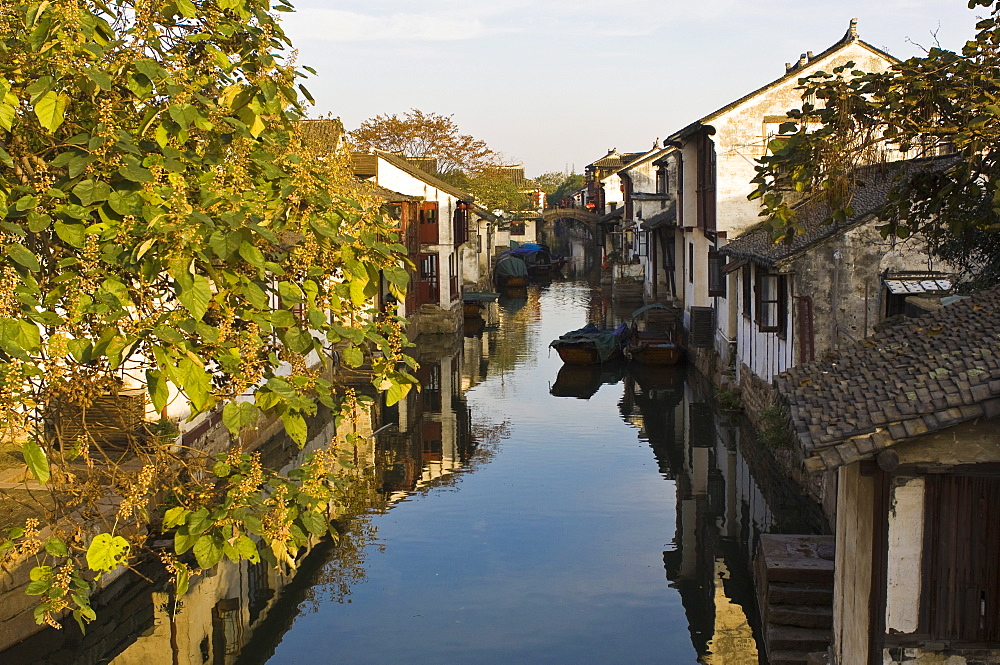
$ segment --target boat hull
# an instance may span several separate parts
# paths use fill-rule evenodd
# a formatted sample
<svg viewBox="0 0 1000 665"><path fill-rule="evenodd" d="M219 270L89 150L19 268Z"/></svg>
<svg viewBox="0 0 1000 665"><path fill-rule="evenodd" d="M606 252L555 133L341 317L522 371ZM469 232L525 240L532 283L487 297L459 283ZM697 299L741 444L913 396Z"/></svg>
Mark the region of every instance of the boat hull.
<svg viewBox="0 0 1000 665"><path fill-rule="evenodd" d="M679 364L683 357L683 350L677 345L670 343L654 344L642 344L629 348L629 356L632 361L640 364L662 366L671 366Z"/></svg>
<svg viewBox="0 0 1000 665"><path fill-rule="evenodd" d="M561 346L553 344L553 346L564 363L572 365L596 365L602 362L599 351L594 347L590 347L577 344L571 345ZM613 360L621 357L621 354L613 354L608 360Z"/></svg>

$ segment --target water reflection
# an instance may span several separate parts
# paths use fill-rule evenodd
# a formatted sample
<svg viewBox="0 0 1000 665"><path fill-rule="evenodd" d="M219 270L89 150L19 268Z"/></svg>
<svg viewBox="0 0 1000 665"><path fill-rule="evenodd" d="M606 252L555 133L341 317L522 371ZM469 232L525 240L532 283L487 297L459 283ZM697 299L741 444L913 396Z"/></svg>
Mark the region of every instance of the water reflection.
<svg viewBox="0 0 1000 665"><path fill-rule="evenodd" d="M179 601L171 596L166 580L147 570L148 581L129 574L112 586L98 610L101 620L82 638L75 628L42 634L0 655L0 663L72 663L244 665L263 663L606 663L610 662L759 663L749 559L758 535L803 520L794 492L757 449L740 418L716 411L709 387L679 368L567 367L545 352L549 340L587 320L611 324L619 315L601 292L580 281L557 282L504 294L460 334L420 340L418 361L424 390L395 405L357 413L341 425L364 437L354 451L354 513L339 518L340 543L321 543L304 557L294 576L247 564L224 564ZM286 439L275 436L262 451L276 465L292 464L302 453ZM316 422L316 446L338 433L331 423Z"/></svg>

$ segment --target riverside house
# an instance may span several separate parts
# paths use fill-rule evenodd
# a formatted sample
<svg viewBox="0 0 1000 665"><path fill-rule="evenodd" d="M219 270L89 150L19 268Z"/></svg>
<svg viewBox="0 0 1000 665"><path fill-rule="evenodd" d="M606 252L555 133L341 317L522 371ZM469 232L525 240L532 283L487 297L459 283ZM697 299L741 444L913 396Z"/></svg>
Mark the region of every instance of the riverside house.
<svg viewBox="0 0 1000 665"><path fill-rule="evenodd" d="M725 364L737 334L737 320L719 313L728 311L737 298L735 282L722 279L717 251L758 223L759 202L747 200L757 159L766 153L768 143L787 119L786 112L803 104L797 81L803 77L852 62L857 70L882 71L898 61L890 55L860 39L853 21L850 27L841 39L819 54L805 53L794 63L788 63L782 76L671 134L664 143L678 149L679 180L674 278L684 309L684 323L689 332L691 346L716 349Z"/></svg>
<svg viewBox="0 0 1000 665"><path fill-rule="evenodd" d="M790 419L792 466L821 501L835 526L836 540L832 655L834 664L849 665L940 663L1000 663L1000 522L994 512L1000 501L1000 289L996 288L874 334L869 340L844 349L837 359L802 364L776 377L777 391Z"/></svg>

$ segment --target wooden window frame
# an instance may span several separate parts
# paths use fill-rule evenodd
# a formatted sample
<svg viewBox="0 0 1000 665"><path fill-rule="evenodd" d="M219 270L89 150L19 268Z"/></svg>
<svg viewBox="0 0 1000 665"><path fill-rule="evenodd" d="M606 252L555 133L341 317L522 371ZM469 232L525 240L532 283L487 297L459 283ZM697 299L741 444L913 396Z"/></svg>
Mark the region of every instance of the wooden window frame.
<svg viewBox="0 0 1000 665"><path fill-rule="evenodd" d="M759 331L763 332L783 334L786 329L788 304L787 291L787 276L779 273L758 272L755 284L755 307L756 321ZM771 279L775 280L774 299L764 299L764 282ZM775 316L773 324L764 322L770 317L765 316L771 311L772 305Z"/></svg>

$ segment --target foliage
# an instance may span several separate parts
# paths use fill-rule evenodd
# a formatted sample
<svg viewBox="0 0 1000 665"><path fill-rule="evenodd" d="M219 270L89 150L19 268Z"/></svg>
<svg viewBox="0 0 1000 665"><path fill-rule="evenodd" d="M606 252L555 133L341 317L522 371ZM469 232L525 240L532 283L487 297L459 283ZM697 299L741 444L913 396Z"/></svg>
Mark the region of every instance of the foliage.
<svg viewBox="0 0 1000 665"><path fill-rule="evenodd" d="M853 63L800 80L804 99L816 100L788 113L789 121L782 125L782 134L770 143L771 154L761 159L753 182L758 187L750 198L761 198L764 214L780 236L787 240L799 230L794 204L804 196L818 196L830 205L830 221L848 216L859 167L905 158L924 158L952 152L956 155L946 168L897 168L886 204L878 212L885 233L904 238L919 232L943 242L986 238L981 234L997 232L1000 208L1000 4L992 0L970 0L969 7L990 7L990 15L978 23L978 34L957 53L934 47L921 56L898 63L885 72L866 73L852 69Z"/></svg>
<svg viewBox="0 0 1000 665"><path fill-rule="evenodd" d="M548 197L548 203L550 207L558 207L564 203L564 200L568 198L585 186L585 177L580 174L573 173L563 177L562 181L550 192L546 188L545 190Z"/></svg>
<svg viewBox="0 0 1000 665"><path fill-rule="evenodd" d="M144 387L155 412L201 413L220 408L223 422L235 436L261 419L281 419L289 437L301 446L310 435L307 421L321 404L337 413L351 398L338 388L328 350L336 348L344 370L370 364L374 385L398 401L413 383L399 322L370 309L382 271L399 297L406 285L402 249L370 200L352 187L346 156L320 148L300 138L302 74L282 53L289 43L271 12L292 9L282 0L206 0L43 0L0 4L0 210L5 212L0 231L0 436L21 443L27 468L56 502L45 523L14 531L0 547L9 556L24 558L44 546L31 588L45 598L37 616L41 622L70 607L80 622L94 618L87 600L92 579L141 555L147 534L160 523L183 534L174 554L164 555L182 589L190 566L180 557L193 550L196 567L208 567L222 558L255 559L260 541L275 561L291 565L306 536L327 533L322 503L336 500L330 457L313 458L300 473L283 479L237 448L214 460L165 436L132 436L122 450L109 447L85 431L71 434L60 426L67 413L82 413L98 399L133 386ZM54 535L43 543L37 533L47 526Z"/></svg>
<svg viewBox="0 0 1000 665"><path fill-rule="evenodd" d="M463 171L456 171L440 176L447 182L474 195L477 203L488 210L513 211L526 210L530 208L531 202L529 195L524 191L525 186L516 182L505 175L502 169L488 169L482 172L470 174Z"/></svg>
<svg viewBox="0 0 1000 665"><path fill-rule="evenodd" d="M425 113L415 108L402 115L380 115L364 120L358 128L347 135L353 149L365 151L375 148L402 155L409 158L432 157L437 158L437 171L443 175L458 171L469 173L478 173L489 167L500 163L499 155L490 149L484 141L461 133L451 114L447 116L435 113Z"/></svg>

